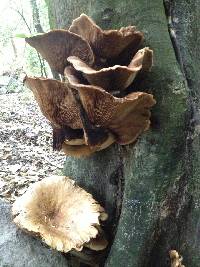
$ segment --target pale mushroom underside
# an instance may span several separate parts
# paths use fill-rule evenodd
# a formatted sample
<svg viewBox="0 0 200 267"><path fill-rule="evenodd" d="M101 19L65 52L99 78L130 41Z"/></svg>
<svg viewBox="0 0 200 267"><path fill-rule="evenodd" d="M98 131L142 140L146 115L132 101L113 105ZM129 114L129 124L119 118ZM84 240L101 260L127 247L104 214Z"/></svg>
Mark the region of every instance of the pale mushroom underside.
<svg viewBox="0 0 200 267"><path fill-rule="evenodd" d="M54 176L43 179L43 180L32 185L22 197L19 197L13 205L12 211L14 218L14 222L22 229L34 235L39 235L43 240L47 244L51 247L60 251L67 252L72 249L81 250L84 244L89 242L91 238L95 238L98 233L98 227L101 219L107 219L107 216L103 208L93 199L92 195L76 185L75 185L74 181L66 177L60 176Z"/></svg>

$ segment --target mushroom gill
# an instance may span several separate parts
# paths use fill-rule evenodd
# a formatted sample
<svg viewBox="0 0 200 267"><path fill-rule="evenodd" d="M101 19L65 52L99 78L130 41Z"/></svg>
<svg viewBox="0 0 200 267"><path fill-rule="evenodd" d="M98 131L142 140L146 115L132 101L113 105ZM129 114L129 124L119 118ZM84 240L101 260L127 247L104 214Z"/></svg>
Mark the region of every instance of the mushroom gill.
<svg viewBox="0 0 200 267"><path fill-rule="evenodd" d="M53 149L60 150L64 141L67 140L73 142L78 139L78 140L83 138L83 134L82 127L83 127L82 122L80 115L80 111L77 105L76 100L71 90L66 85L66 84L56 80L50 79L30 77L26 76L24 80L24 84L32 91L37 102L43 114L50 122L53 129Z"/></svg>
<svg viewBox="0 0 200 267"><path fill-rule="evenodd" d="M79 105L71 89L65 83L51 79L38 78L26 77L24 81L25 85L31 89L40 108L45 117L50 121L53 129L53 148L56 150L63 150L65 154L79 157L82 156L87 156L99 150L104 149L115 141L114 137L109 133L99 127L93 126L88 119L83 109Z"/></svg>
<svg viewBox="0 0 200 267"><path fill-rule="evenodd" d="M69 67L66 67L64 72L65 76L68 80L69 86L77 90L79 94L81 101L90 121L95 125L99 125L104 128L109 130L115 137L117 143L125 145L134 142L140 134L148 129L150 124L150 108L156 103L152 95L142 92L137 92L129 94L126 97L120 98L115 97L101 88L96 86L88 85L81 84L73 68Z"/></svg>
<svg viewBox="0 0 200 267"><path fill-rule="evenodd" d="M93 199L92 195L88 193L83 189L76 185L75 182L67 177L61 176L54 176L45 178L41 181L34 184L29 188L23 196L19 197L13 205L12 212L14 218L14 222L23 230L35 236L40 236L45 243L51 247L60 251L67 252L73 249L82 250L84 244L95 238L101 230L100 223L101 218L106 219L107 215L102 207Z"/></svg>
<svg viewBox="0 0 200 267"><path fill-rule="evenodd" d="M143 34L135 29L137 28L133 26L124 27L119 30L103 30L98 26L96 25L94 21L85 14L81 14L80 17L76 18L72 23L69 29L69 31L77 34L81 36L86 40L87 40L90 45L94 51L95 55L101 58L112 58L116 57L126 48L131 45L133 49L134 48L138 48L140 44L143 40Z"/></svg>
<svg viewBox="0 0 200 267"><path fill-rule="evenodd" d="M117 91L125 89L132 83L138 72L142 70L144 71L148 71L151 69L153 61L152 62L153 55L153 51L147 47L138 51L128 66L116 65L112 67L103 68L99 70L96 70L89 66L87 64L77 57L73 56L68 57L68 62L71 63L74 68L78 71L82 73L89 83L89 84L101 87L109 92L115 90Z"/></svg>
<svg viewBox="0 0 200 267"><path fill-rule="evenodd" d="M74 33L70 32L66 30L53 30L49 32L31 37L25 39L27 43L36 49L49 64L51 68L58 72L58 73L63 74L65 68L68 64L67 57L72 56L76 56L78 57L90 65L92 65L94 61L94 57L93 52L90 46L87 41L80 36Z"/></svg>
<svg viewBox="0 0 200 267"><path fill-rule="evenodd" d="M31 77L26 76L24 80L24 84L32 91L37 102L43 114L55 127L60 128L65 125L70 127L73 129L78 129L82 128L82 124L78 107L75 99L73 94L66 84L62 82L52 79L41 78Z"/></svg>

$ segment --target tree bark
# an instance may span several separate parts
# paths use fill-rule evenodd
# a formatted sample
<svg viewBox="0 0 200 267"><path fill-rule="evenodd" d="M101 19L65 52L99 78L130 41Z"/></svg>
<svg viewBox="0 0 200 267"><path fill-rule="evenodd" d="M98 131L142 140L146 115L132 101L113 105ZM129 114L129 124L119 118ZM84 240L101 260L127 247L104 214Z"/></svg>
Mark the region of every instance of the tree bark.
<svg viewBox="0 0 200 267"><path fill-rule="evenodd" d="M84 12L90 16L103 28L117 28L129 25L134 25L145 34L145 45L154 50L154 66L151 73L144 79L137 79L132 86L138 91L151 92L157 101L157 106L153 109L151 130L138 139L136 145L122 146L115 145L86 159L75 159L67 156L64 172L67 176L71 176L83 187L93 194L96 198L106 209L109 214L109 219L105 227L110 243L108 250L100 256L100 266L115 267L121 266L132 267L169 267L169 251L176 248L183 257L185 266L198 267L200 260L200 190L199 186L200 168L199 147L200 149L199 129L200 117L199 110L200 94L199 90L200 86L200 54L199 50L200 44L200 0L167 0L163 2L159 0L150 1L142 0L107 1L87 0L47 0L52 28L67 28L72 20ZM71 266L75 266L75 263L71 262Z"/></svg>
<svg viewBox="0 0 200 267"><path fill-rule="evenodd" d="M32 9L33 21L34 27L37 33L42 33L44 32L42 27L41 24L40 20L39 11L36 0L30 0L31 7Z"/></svg>

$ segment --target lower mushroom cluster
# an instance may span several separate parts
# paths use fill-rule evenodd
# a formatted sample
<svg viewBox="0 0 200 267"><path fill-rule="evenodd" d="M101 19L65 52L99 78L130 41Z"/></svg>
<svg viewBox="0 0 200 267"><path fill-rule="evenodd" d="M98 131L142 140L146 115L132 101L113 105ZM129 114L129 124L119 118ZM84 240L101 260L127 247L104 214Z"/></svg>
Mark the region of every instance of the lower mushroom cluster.
<svg viewBox="0 0 200 267"><path fill-rule="evenodd" d="M100 225L101 222L106 220L108 216L103 208L93 199L92 195L87 192L75 184L75 182L67 177L61 176L53 176L43 179L43 180L32 185L23 196L19 197L13 205L12 212L14 218L14 222L23 230L31 234L31 235L40 236L44 242L52 248L63 252L67 252L73 249L80 251L85 246L94 250L101 250L106 248L107 244L103 231Z"/></svg>
<svg viewBox="0 0 200 267"><path fill-rule="evenodd" d="M186 266L182 264L183 258L183 257L179 255L179 254L176 250L172 250L169 252L171 263L171 267L184 267Z"/></svg>
<svg viewBox="0 0 200 267"><path fill-rule="evenodd" d="M109 146L115 142L122 145L130 144L136 140L138 136L149 128L150 122L150 108L156 103L152 95L144 92L139 92L133 89L134 93L125 94L126 90L132 83L139 72L145 73L151 69L153 62L153 51L147 47L139 49L143 39L143 34L135 29L136 27L130 26L116 30L103 30L99 27L86 15L82 14L79 18L75 19L68 30L54 30L47 33L31 37L26 39L27 43L35 48L47 61L51 67L53 69L63 76L63 81L58 81L53 79L49 79L30 77L26 77L24 82L32 91L43 113L51 123L53 130L53 148L57 150L62 150L67 154L75 156L86 156L103 149Z"/></svg>

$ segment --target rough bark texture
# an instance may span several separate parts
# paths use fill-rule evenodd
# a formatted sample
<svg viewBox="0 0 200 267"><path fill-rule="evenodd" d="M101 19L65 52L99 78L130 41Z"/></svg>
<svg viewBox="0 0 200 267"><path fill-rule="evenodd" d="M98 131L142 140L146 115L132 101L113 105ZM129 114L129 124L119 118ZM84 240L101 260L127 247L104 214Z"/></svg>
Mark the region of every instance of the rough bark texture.
<svg viewBox="0 0 200 267"><path fill-rule="evenodd" d="M42 27L41 24L40 20L39 11L36 0L30 0L31 7L32 9L33 21L34 27L37 33L42 33L44 32Z"/></svg>
<svg viewBox="0 0 200 267"><path fill-rule="evenodd" d="M153 93L158 103L153 111L152 122L152 129L140 138L136 145L121 147L116 145L87 159L76 159L67 157L64 171L66 175L74 177L81 186L89 190L106 209L109 214L109 220L105 228L110 241L110 248L102 257L101 266L114 267L122 266L131 267L164 267L169 266L169 259L168 254L170 249L177 249L184 258L184 265L192 267L198 267L200 260L200 209L200 190L199 186L200 168L199 149L200 145L199 134L199 127L200 117L198 107L200 100L199 86L200 82L200 54L198 48L200 44L200 29L199 25L200 0L167 0L163 1L129 0L122 1L116 0L86 0L50 0L48 4L52 27L65 28L69 26L72 20L83 12L89 15L103 28L116 28L128 25L136 25L138 29L143 31L146 39L145 44L154 50L154 66L151 73L144 79L138 79L134 82L135 90L142 90ZM70 266L75 266L72 262Z"/></svg>

